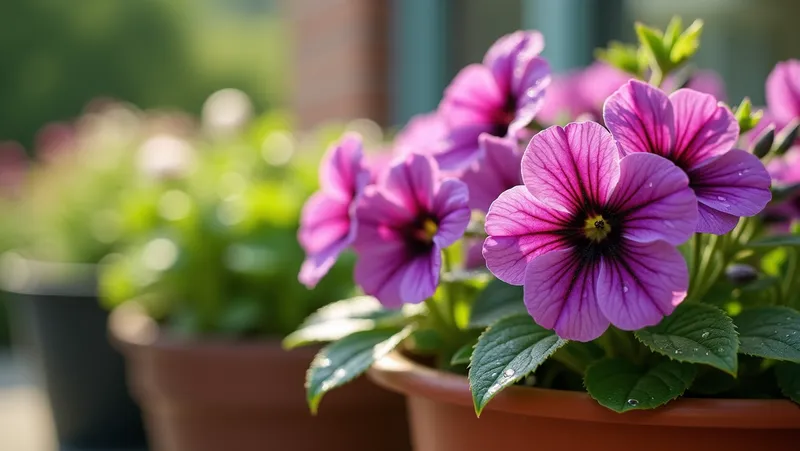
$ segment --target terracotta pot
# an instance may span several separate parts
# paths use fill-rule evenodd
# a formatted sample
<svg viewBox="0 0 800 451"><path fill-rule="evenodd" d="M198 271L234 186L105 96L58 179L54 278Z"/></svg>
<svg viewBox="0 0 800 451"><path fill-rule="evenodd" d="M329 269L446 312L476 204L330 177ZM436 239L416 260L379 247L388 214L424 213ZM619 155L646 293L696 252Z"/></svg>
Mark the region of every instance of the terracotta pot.
<svg viewBox="0 0 800 451"><path fill-rule="evenodd" d="M734 450L797 449L800 443L800 408L788 401L775 400L679 399L655 411L638 411L619 414L599 406L586 393L521 387L510 387L496 396L485 409L479 419L475 417L467 378L425 367L398 353L394 353L376 363L368 374L377 384L407 396L414 451L529 450L601 450L640 449L650 451Z"/></svg>
<svg viewBox="0 0 800 451"><path fill-rule="evenodd" d="M295 451L378 450L397 451L410 449L403 397L384 390L362 378L328 394L323 400L317 418L310 414L305 401L304 375L317 349L300 349L287 352L281 348L279 340L246 342L220 339L199 341L178 340L158 330L157 325L145 315L131 306L122 306L112 313L109 324L110 332L128 361L128 376L134 397L141 405L153 451L175 451L266 450Z"/></svg>

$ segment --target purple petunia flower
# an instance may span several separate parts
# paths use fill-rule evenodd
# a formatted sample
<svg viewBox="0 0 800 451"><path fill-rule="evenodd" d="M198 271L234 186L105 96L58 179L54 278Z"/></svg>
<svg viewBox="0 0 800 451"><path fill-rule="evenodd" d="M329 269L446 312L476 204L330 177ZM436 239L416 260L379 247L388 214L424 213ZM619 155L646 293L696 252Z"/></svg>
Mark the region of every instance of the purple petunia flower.
<svg viewBox="0 0 800 451"><path fill-rule="evenodd" d="M724 234L735 228L740 216L751 216L760 212L771 199L770 177L760 160L748 152L732 149L739 136L739 126L731 111L718 103L713 96L682 88L669 96L658 89L637 80L631 80L607 99L604 109L605 123L616 141L622 155L640 152L653 153L668 158L686 172L698 201L699 213L696 232Z"/></svg>
<svg viewBox="0 0 800 451"><path fill-rule="evenodd" d="M467 185L470 195L469 204L470 208L486 212L493 201L503 192L522 183L520 172L520 167L523 153L515 140L495 137L485 133L479 137L479 142L482 153L481 157L472 163L469 168L461 174L460 179Z"/></svg>
<svg viewBox="0 0 800 451"><path fill-rule="evenodd" d="M800 117L800 60L792 60L778 63L768 77L766 84L766 92L767 106L772 118L776 125L776 129L780 130L794 120Z"/></svg>
<svg viewBox="0 0 800 451"><path fill-rule="evenodd" d="M440 117L445 121L448 128L448 135L442 148L435 156L443 170L461 169L467 166L479 156L478 137L483 133L499 136L517 137L534 118L542 106L545 89L550 81L550 68L548 62L539 56L544 47L544 39L540 33L533 31L519 31L500 38L486 53L483 63L470 65L461 70L445 91L439 110Z"/></svg>
<svg viewBox="0 0 800 451"><path fill-rule="evenodd" d="M320 164L320 189L309 198L302 211L298 239L307 256L301 268L298 279L308 287L312 289L334 264L340 253L352 243L356 235L357 223L354 219L355 206L370 178L370 174L363 164L362 138L354 133L348 133L337 143L328 150Z"/></svg>
<svg viewBox="0 0 800 451"><path fill-rule="evenodd" d="M694 231L697 214L696 201L685 174L669 161L656 155L636 153L621 157L610 134L598 123L586 122L551 127L533 137L523 156L522 173L524 184L504 192L490 207L485 226L488 237L484 243L483 254L491 273L511 285L524 285L524 300L530 314L539 325L554 330L563 338L588 342L599 336L612 324L624 330L634 330L656 324L682 301L688 287L688 272L684 259L674 246L686 241Z"/></svg>
<svg viewBox="0 0 800 451"><path fill-rule="evenodd" d="M590 120L602 121L602 106L607 97L629 80L633 76L603 62L596 62L586 68L554 77L546 92L544 105L537 118L540 122L551 125L583 118Z"/></svg>
<svg viewBox="0 0 800 451"><path fill-rule="evenodd" d="M442 181L434 160L422 155L412 154L392 165L381 184L368 187L357 208L359 233L354 245L358 258L355 270L355 279L365 292L378 298L385 306L395 308L405 303L418 303L433 295L438 284L441 261L441 250L457 241L463 234L470 219L467 186L458 180L448 179Z"/></svg>

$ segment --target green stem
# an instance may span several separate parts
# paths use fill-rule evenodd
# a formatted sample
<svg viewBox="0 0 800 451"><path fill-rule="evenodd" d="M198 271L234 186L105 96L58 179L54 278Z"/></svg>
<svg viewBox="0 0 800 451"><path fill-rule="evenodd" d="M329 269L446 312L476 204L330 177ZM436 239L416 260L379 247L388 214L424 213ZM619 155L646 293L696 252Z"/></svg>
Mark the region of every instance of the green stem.
<svg viewBox="0 0 800 451"><path fill-rule="evenodd" d="M655 64L654 63L651 67L652 72L650 77L649 84L656 87L656 88L660 87L660 86L663 81L664 74L660 67Z"/></svg>

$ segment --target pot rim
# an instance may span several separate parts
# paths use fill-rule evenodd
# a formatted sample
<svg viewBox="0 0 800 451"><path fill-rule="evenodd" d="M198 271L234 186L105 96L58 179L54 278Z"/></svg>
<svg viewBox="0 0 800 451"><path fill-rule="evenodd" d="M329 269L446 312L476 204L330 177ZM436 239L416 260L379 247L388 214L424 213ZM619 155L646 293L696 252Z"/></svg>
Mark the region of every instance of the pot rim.
<svg viewBox="0 0 800 451"><path fill-rule="evenodd" d="M620 423L655 426L760 429L800 429L800 407L787 400L727 399L713 399L683 398L675 400L655 410L637 410L620 414L601 406L586 393L551 389L512 386L497 394L484 410L527 416L566 420L608 423ZM375 362L368 372L370 379L385 388L410 396L418 396L441 402L468 407L473 407L468 378L424 366L395 351Z"/></svg>
<svg viewBox="0 0 800 451"><path fill-rule="evenodd" d="M97 276L100 265L92 263L80 263L40 260L26 257L23 253L14 250L10 250L0 254L0 287L3 291L16 294L40 296L75 297L97 297Z"/></svg>

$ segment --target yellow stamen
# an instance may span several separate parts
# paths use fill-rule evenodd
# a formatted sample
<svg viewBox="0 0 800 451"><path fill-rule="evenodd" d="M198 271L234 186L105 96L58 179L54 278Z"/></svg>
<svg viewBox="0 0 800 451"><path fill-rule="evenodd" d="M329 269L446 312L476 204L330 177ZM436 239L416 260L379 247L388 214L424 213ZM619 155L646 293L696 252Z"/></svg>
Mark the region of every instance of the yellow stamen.
<svg viewBox="0 0 800 451"><path fill-rule="evenodd" d="M584 225L584 233L587 238L594 241L599 242L606 238L611 231L611 227L605 219L600 215L594 215L594 216L587 218Z"/></svg>
<svg viewBox="0 0 800 451"><path fill-rule="evenodd" d="M432 241L438 230L438 226L434 220L427 218L422 223L421 231L427 241Z"/></svg>

